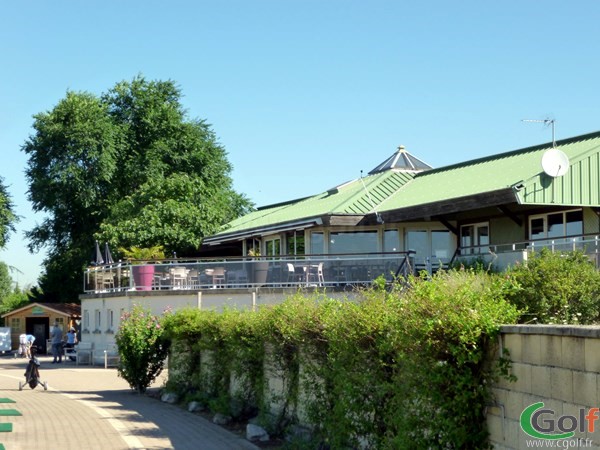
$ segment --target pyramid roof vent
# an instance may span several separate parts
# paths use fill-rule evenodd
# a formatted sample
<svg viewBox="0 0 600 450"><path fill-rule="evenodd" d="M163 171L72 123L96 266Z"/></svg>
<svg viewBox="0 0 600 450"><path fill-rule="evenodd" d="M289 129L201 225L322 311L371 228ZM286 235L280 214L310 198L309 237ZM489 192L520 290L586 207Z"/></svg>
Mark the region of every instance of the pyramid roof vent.
<svg viewBox="0 0 600 450"><path fill-rule="evenodd" d="M407 151L403 145L400 145L395 153L368 173L370 175L386 171L387 170L391 170L415 173L432 169L432 167L414 156Z"/></svg>

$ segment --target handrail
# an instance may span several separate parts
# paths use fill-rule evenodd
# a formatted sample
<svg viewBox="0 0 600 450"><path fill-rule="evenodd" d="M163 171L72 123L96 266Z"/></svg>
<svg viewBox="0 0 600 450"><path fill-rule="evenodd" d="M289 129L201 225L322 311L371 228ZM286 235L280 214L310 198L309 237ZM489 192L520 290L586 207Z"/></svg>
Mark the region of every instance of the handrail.
<svg viewBox="0 0 600 450"><path fill-rule="evenodd" d="M330 287L362 285L371 284L376 277L383 275L389 283L394 280L395 274L400 273L405 277L413 266L408 259L413 257L414 251L402 252L287 255L276 256L217 258L181 258L158 261L145 261L140 264L120 261L114 264L89 267L84 271L84 293L116 292L138 290L193 290L233 288L284 287ZM294 267L295 272L291 273L289 267Z"/></svg>
<svg viewBox="0 0 600 450"><path fill-rule="evenodd" d="M488 254L491 250L494 253L504 253L524 250L528 251L532 251L538 248L549 248L553 249L555 247L569 245L571 250L580 249L586 245L591 243L596 247L600 247L600 235L591 233L592 234L585 234L546 238L541 238L522 241L502 243L488 244L472 246L458 246L459 256L471 256ZM467 252L470 250L477 250L474 252Z"/></svg>

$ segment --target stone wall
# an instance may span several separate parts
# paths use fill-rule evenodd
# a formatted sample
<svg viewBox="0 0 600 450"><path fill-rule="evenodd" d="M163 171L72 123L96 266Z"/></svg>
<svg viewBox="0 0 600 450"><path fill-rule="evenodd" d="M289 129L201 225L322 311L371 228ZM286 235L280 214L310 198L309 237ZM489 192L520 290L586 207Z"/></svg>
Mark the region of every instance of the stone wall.
<svg viewBox="0 0 600 450"><path fill-rule="evenodd" d="M541 447L568 448L600 448L600 419L596 421L580 420L581 408L587 414L591 408L600 408L600 326L515 325L502 327L500 347L508 350L512 364L511 372L518 379L513 382L502 380L493 386L494 399L487 412L487 420L490 433L490 440L496 449L522 449L539 447L540 443L521 430L520 417L525 407L542 401L545 408L553 410L555 414L547 413L539 417L544 426L550 426L550 420L554 420L556 433L561 432L557 421L563 416L569 415L577 418L578 426L583 422L584 431L576 430L571 438L547 442ZM562 429L571 428L573 420L567 417L562 423ZM594 426L595 433L588 428L591 422Z"/></svg>

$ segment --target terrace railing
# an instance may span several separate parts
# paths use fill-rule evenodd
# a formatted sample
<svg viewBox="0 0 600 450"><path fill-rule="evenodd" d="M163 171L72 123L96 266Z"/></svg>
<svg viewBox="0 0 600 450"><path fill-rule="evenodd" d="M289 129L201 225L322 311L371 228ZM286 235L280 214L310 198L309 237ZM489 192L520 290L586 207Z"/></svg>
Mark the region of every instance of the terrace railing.
<svg viewBox="0 0 600 450"><path fill-rule="evenodd" d="M591 261L595 263L596 267L600 267L600 235L592 234L583 234L581 235L562 237L537 239L510 243L500 244L491 244L479 246L463 247L458 250L453 259L457 257L471 257L495 255L510 253L521 253L525 252L529 254L540 251L545 248L553 252L559 252L580 251L587 255Z"/></svg>
<svg viewBox="0 0 600 450"><path fill-rule="evenodd" d="M219 259L179 259L154 262L145 261L123 262L102 266L90 267L84 272L84 293L134 291L232 289L265 287L281 288L290 287L342 287L358 285L368 285L381 275L390 283L400 276L406 276L413 271L412 252L390 253L306 255L296 256L227 258Z"/></svg>

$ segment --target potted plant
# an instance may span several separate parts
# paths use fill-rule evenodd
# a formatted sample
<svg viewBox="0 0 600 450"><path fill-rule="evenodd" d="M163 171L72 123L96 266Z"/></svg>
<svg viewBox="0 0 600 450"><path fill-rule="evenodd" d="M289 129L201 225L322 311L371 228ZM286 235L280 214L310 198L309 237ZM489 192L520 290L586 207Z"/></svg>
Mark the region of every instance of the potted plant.
<svg viewBox="0 0 600 450"><path fill-rule="evenodd" d="M164 250L162 246L144 247L139 247L133 246L129 248L120 248L119 250L128 261L133 265L132 270L135 285L137 290L151 290L153 282L155 269L152 264L138 265L146 262L165 258Z"/></svg>
<svg viewBox="0 0 600 450"><path fill-rule="evenodd" d="M259 286L266 284L267 279L269 262L266 260L261 260L260 258L261 254L259 249L253 248L248 251L248 256L254 257L258 257L257 261L252 263L253 267L253 283Z"/></svg>

